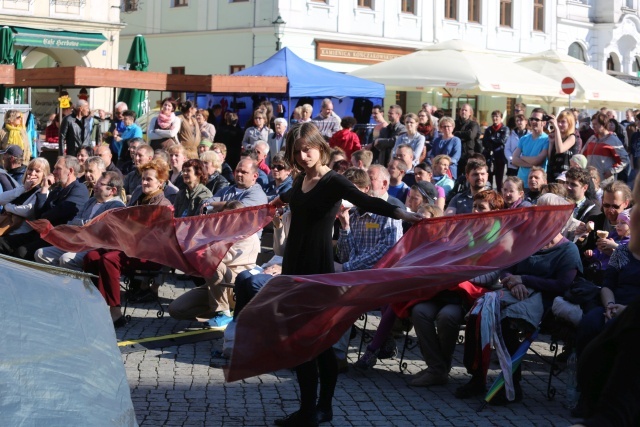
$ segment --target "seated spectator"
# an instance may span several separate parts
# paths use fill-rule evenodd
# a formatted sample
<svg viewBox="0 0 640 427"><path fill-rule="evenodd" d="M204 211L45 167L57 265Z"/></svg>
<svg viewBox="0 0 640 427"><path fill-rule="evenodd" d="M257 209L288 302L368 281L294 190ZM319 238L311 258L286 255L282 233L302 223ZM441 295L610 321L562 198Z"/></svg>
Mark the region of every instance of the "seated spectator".
<svg viewBox="0 0 640 427"><path fill-rule="evenodd" d="M439 155L434 157L431 161L433 174L432 182L436 185L444 189L445 194L445 198L449 193L454 186L454 182L449 176L449 169L451 162L451 158L446 155Z"/></svg>
<svg viewBox="0 0 640 427"><path fill-rule="evenodd" d="M235 182L234 175L234 171L230 165L231 164L226 163L227 149L226 144L215 142L210 150L216 153L220 157L221 165L221 174L232 186Z"/></svg>
<svg viewBox="0 0 640 427"><path fill-rule="evenodd" d="M270 182L269 187L266 192L269 202L281 194L289 190L293 183L293 179L291 175L292 169L285 157L283 153L279 153L272 160L271 172L272 178Z"/></svg>
<svg viewBox="0 0 640 427"><path fill-rule="evenodd" d="M128 148L128 154L118 166L118 167L125 178L129 173L137 168L134 162L135 155L137 150L140 145L146 144L142 138L132 138L127 142ZM153 148L151 148L151 157L153 154ZM80 155L78 155L79 161L80 159Z"/></svg>
<svg viewBox="0 0 640 427"><path fill-rule="evenodd" d="M530 203L533 205L537 204L537 200L542 193L542 187L547 184L545 170L538 166L534 166L529 169L527 180L528 185L526 186L525 201Z"/></svg>
<svg viewBox="0 0 640 427"><path fill-rule="evenodd" d="M184 162L188 160L186 149L181 145L173 145L166 150L170 158L170 165L171 169L169 182L170 182L179 189L184 189L185 187L182 175L182 166Z"/></svg>
<svg viewBox="0 0 640 427"><path fill-rule="evenodd" d="M198 156L205 152L210 151L213 145L213 142L207 139L202 139L199 144L197 148Z"/></svg>
<svg viewBox="0 0 640 427"><path fill-rule="evenodd" d="M5 151L2 154L3 165L5 170L13 179L17 183L22 182L24 174L28 166L23 165L23 151L18 145L9 145Z"/></svg>
<svg viewBox="0 0 640 427"><path fill-rule="evenodd" d="M602 205L603 190L599 176L599 174L596 168L592 166L588 166L586 169L589 173L591 180L592 185L595 190L595 197L599 205Z"/></svg>
<svg viewBox="0 0 640 427"><path fill-rule="evenodd" d="M361 144L357 134L352 130L356 124L356 119L350 116L347 116L342 118L340 125L342 129L334 133L329 140L329 145L333 148L341 148L344 152L347 160L350 161L352 153L361 149Z"/></svg>
<svg viewBox="0 0 640 427"><path fill-rule="evenodd" d="M221 169L222 163L218 154L209 150L200 154L200 159L203 163L204 168L207 175L207 180L206 187L214 194L221 189L229 186L229 183L224 176L221 175Z"/></svg>
<svg viewBox="0 0 640 427"><path fill-rule="evenodd" d="M637 426L640 422L638 410L640 374L637 361L640 339L640 298L632 299L631 295L638 292L638 275L640 271L640 211L633 208L631 219L631 239L628 247L615 252L607 272L607 292L603 287L602 298L603 308L599 310L606 315L597 317L597 312L590 319L597 323L607 322L603 332L590 342L580 355L577 374L578 386L581 391L580 397L576 411L571 415L586 418L581 425L589 427L612 426ZM634 189L634 199L636 204L640 204L640 179L636 178Z"/></svg>
<svg viewBox="0 0 640 427"><path fill-rule="evenodd" d="M373 153L369 150L364 149L353 152L351 156L351 163L354 167L365 170L369 168L373 161Z"/></svg>
<svg viewBox="0 0 640 427"><path fill-rule="evenodd" d="M29 233L32 229L24 220L35 219L35 211L36 193L40 190L42 183L50 173L49 164L47 160L43 158L36 158L30 162L24 175L22 184L13 189L6 188L0 195L0 204L3 208L3 215L12 215L13 219L12 224L2 235Z"/></svg>
<svg viewBox="0 0 640 427"><path fill-rule="evenodd" d="M403 160L397 159L393 159L389 162L388 169L390 177L388 193L405 204L406 202L410 187L403 181L408 166Z"/></svg>
<svg viewBox="0 0 640 427"><path fill-rule="evenodd" d="M95 185L95 190L93 196L85 204L75 217L67 224L81 226L97 216L108 210L125 206L119 196L123 185L121 175L115 172L104 172ZM47 246L37 250L34 255L35 261L42 264L54 265L73 270L82 271L83 265L83 259L88 251L78 252L79 253L65 251L54 246Z"/></svg>
<svg viewBox="0 0 640 427"><path fill-rule="evenodd" d="M132 156L133 160L133 169L124 177L124 190L126 195L130 197L133 192L141 183L141 174L139 168L153 159L153 150L150 145L142 144L138 144L136 149Z"/></svg>
<svg viewBox="0 0 640 427"><path fill-rule="evenodd" d="M117 172L121 174L121 172L112 161L112 154L110 149L108 145L101 145L94 148L94 155L99 157L104 161L106 171L112 171Z"/></svg>
<svg viewBox="0 0 640 427"><path fill-rule="evenodd" d="M579 224L575 231L575 235L581 238L576 242L582 253L588 250L592 250L597 249L610 256L616 246L615 242L609 237L615 230L616 225L618 221L618 215L627 209L631 201L631 190L627 185L620 181L614 181L605 187L603 195L602 212L589 216L586 221ZM585 274L586 278L597 284L601 284L602 280L601 275L595 273L586 268ZM598 235L598 232L607 232L607 237L601 239ZM589 262L583 257L583 262L585 267L589 267Z"/></svg>
<svg viewBox="0 0 640 427"><path fill-rule="evenodd" d="M182 170L183 180L185 187L178 192L174 205L174 217L179 218L199 215L204 201L212 197L212 194L205 185L207 181L207 176L203 164L200 160L192 159L183 163Z"/></svg>
<svg viewBox="0 0 640 427"><path fill-rule="evenodd" d="M224 329L232 320L231 311L233 298L231 288L220 286L224 284L228 285L234 283L237 275L243 271L252 269L256 267L255 263L260 249L260 243L259 232L235 243L229 250L218 266L215 275L207 280L207 284L196 288L180 296L169 305L169 312L172 317L179 320L209 319L209 325L214 328ZM244 207L242 203L235 200L229 200L223 204L222 210L232 210Z"/></svg>
<svg viewBox="0 0 640 427"><path fill-rule="evenodd" d="M261 157L255 149L250 149L244 151L241 159L248 158L254 161L258 166L258 177L257 181L265 192L269 188L269 178L267 173L259 167L259 158Z"/></svg>
<svg viewBox="0 0 640 427"><path fill-rule="evenodd" d="M569 199L576 204L573 214L573 217L579 221L584 222L588 216L597 211L599 208L595 200L588 199L586 195L591 179L589 174L585 169L571 168L566 173L566 186Z"/></svg>
<svg viewBox="0 0 640 427"><path fill-rule="evenodd" d="M269 156L269 145L265 140L256 142L254 150L257 156L258 168L262 171L268 176L271 172L269 167L266 162L266 160Z"/></svg>
<svg viewBox="0 0 640 427"><path fill-rule="evenodd" d="M77 155L78 162L80 162L81 170L78 176L78 180L82 183L86 182L85 181L85 171L86 161L88 158L93 156L93 151L91 147L84 146L79 149Z"/></svg>
<svg viewBox="0 0 640 427"><path fill-rule="evenodd" d="M403 236L402 221L387 217L362 211L357 206L351 209L343 207L338 214L341 228L336 250L337 259L341 266L338 271L354 271L371 269L395 244ZM370 194L371 183L367 173L357 168L351 168L345 172L344 176L362 192ZM355 366L367 369L374 365L379 349L389 331L379 342L374 340L365 353ZM339 362L346 359L350 331L348 331L334 347ZM387 311L388 306L383 308L383 312ZM371 224L377 224L373 228ZM389 321L393 324L394 319Z"/></svg>
<svg viewBox="0 0 640 427"><path fill-rule="evenodd" d="M395 154L394 158L402 160L407 165L407 169L404 175L403 180L410 188L416 181L414 174L414 162L413 164L414 156L413 149L409 145L403 144L396 147Z"/></svg>
<svg viewBox="0 0 640 427"><path fill-rule="evenodd" d="M487 212L504 209L504 200L500 194L494 190L482 190L474 195L473 200L473 213L480 213Z"/></svg>
<svg viewBox="0 0 640 427"><path fill-rule="evenodd" d="M486 326L477 322L489 322L497 315L500 319L500 324L495 326L502 334L508 355L513 355L521 344L518 335L518 331L531 332L537 328L546 309L550 308L554 297L565 294L578 272L583 272L577 247L558 233L549 243L527 259L503 271L499 275L503 290L487 293L472 309L468 318L465 333L464 363L467 370L472 376L470 381L456 390L455 396L462 399L485 393L486 379L489 361L487 343L481 341L479 331ZM519 366L513 374L513 384L516 402L522 400L523 394L520 384L521 370ZM569 203L553 195L547 194L540 198L539 205ZM491 404L505 404L509 403L503 390L491 400ZM501 311L490 313L497 308Z"/></svg>
<svg viewBox="0 0 640 427"><path fill-rule="evenodd" d="M344 150L338 147L336 147L331 150L330 156L330 160L327 166L333 169L333 165L338 162L342 160L346 160L346 156Z"/></svg>
<svg viewBox="0 0 640 427"><path fill-rule="evenodd" d="M41 181L40 190L36 194L35 212L34 219L47 219L53 227L66 223L75 217L81 208L89 198L87 187L76 180L76 175L80 170L80 166L76 158L72 156L60 156L56 163L52 174ZM32 230L27 232L0 237L0 252L5 254L24 259L33 260L33 256L36 250L49 244L39 237L39 233Z"/></svg>
<svg viewBox="0 0 640 427"><path fill-rule="evenodd" d="M92 197L95 185L97 181L102 175L106 171L106 167L102 158L97 156L93 156L86 159L84 167L84 185L86 186L89 193L89 197Z"/></svg>
<svg viewBox="0 0 640 427"><path fill-rule="evenodd" d="M125 326L126 322L120 307L120 279L122 270L145 269L156 270L162 268L159 264L126 256L124 252L100 249L87 252L84 261L84 271L98 276L98 279L92 279L105 300L110 309L111 316L115 327ZM128 206L154 205L163 206L172 206L164 196L163 186L168 179L169 168L167 163L159 159L155 159L140 166L141 178L141 185L138 192L134 192ZM131 300L143 301L157 293L158 284L153 288L148 286L144 288Z"/></svg>
<svg viewBox="0 0 640 427"><path fill-rule="evenodd" d="M504 180L502 191L502 195L505 203L505 208L512 209L532 206L531 203L524 200L524 186L522 180L516 176L507 176Z"/></svg>
<svg viewBox="0 0 640 427"><path fill-rule="evenodd" d="M597 232L598 238L596 245L601 242L600 247L606 245L601 252L598 246L594 249L587 249L583 255L587 264L596 264L596 276L603 277L607 268L610 258L620 247L628 244L630 233L629 225L630 223L630 216L628 211L623 211L618 216L617 222L615 226L615 230L609 237L609 233L605 231ZM605 242L608 236L613 242ZM611 252L607 249L612 248ZM603 242L598 241L603 240Z"/></svg>
<svg viewBox="0 0 640 427"><path fill-rule="evenodd" d="M445 207L445 190L441 187L435 184L433 178L433 174L431 166L425 163L420 163L414 167L415 184L416 183L423 181L431 182L435 187L437 191L436 205L443 211Z"/></svg>
<svg viewBox="0 0 640 427"><path fill-rule="evenodd" d="M388 169L381 165L377 164L369 167L367 171L371 182L371 187L370 194L371 196L380 198L394 205L403 209L406 209L405 205L401 201L394 197L389 195L388 191L390 179L390 175Z"/></svg>
<svg viewBox="0 0 640 427"><path fill-rule="evenodd" d="M458 194L452 198L444 215L451 215L471 213L473 209L473 198L478 192L491 187L488 181L488 168L484 161L469 159L465 167L465 173L466 179L469 184L469 188Z"/></svg>

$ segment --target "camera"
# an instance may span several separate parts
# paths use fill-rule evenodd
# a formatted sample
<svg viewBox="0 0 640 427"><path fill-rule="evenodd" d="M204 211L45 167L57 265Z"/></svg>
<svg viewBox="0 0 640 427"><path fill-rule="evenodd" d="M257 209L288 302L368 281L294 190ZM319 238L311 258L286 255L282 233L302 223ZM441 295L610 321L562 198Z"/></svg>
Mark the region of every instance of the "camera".
<svg viewBox="0 0 640 427"><path fill-rule="evenodd" d="M203 214L205 215L213 213L215 213L214 206L212 205L206 205L203 210Z"/></svg>
<svg viewBox="0 0 640 427"><path fill-rule="evenodd" d="M545 114L544 114L542 118L543 121L549 122L551 119L551 117L549 115Z"/></svg>

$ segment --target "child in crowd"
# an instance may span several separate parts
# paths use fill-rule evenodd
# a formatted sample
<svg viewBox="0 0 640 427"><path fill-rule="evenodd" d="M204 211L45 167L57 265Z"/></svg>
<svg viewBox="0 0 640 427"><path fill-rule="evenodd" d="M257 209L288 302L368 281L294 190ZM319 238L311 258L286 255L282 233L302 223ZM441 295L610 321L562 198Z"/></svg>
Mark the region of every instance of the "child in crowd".
<svg viewBox="0 0 640 427"><path fill-rule="evenodd" d="M598 237L597 247L593 250L589 249L583 253L591 265L595 264L596 274L603 275L608 265L609 260L611 256L611 252L605 249L613 247L614 250L621 245L627 245L630 237L630 215L629 210L625 210L618 215L615 230L610 237L606 231L597 231Z"/></svg>
<svg viewBox="0 0 640 427"><path fill-rule="evenodd" d="M357 135L353 130L354 127L357 122L355 118L350 116L347 116L342 119L340 124L342 129L334 134L328 142L332 149L338 147L345 151L346 160L350 161L352 153L362 148L360 141Z"/></svg>

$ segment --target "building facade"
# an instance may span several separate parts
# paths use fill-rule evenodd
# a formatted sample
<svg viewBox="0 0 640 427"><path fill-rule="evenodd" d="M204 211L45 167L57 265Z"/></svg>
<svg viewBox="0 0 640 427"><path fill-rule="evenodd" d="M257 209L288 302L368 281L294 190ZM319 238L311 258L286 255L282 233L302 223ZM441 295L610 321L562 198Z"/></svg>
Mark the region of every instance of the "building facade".
<svg viewBox="0 0 640 427"><path fill-rule="evenodd" d="M203 74L227 74L258 63L271 56L278 45L288 47L305 60L339 72L349 72L361 67L402 55L435 43L453 39L460 39L495 52L499 56L515 59L529 54L551 49L569 54L602 71L608 70L632 82L640 69L640 0L296 0L178 0L144 1L129 0L125 2L120 54L120 64L124 63L133 35L142 34L146 37L151 70L172 73ZM385 103L400 102L413 112L423 102L448 103L441 93L388 93ZM484 110L499 108L506 100L475 100L476 106ZM276 22L279 16L286 24L278 26Z"/></svg>
<svg viewBox="0 0 640 427"><path fill-rule="evenodd" d="M23 68L42 68L64 66L82 66L98 68L118 68L119 33L123 26L120 21L120 0L0 0L0 24L11 28L14 34L14 49L22 51ZM109 109L113 104L113 90L97 88L89 90L89 101L92 107ZM51 90L33 90L31 103L33 108L46 107L57 102L57 91ZM77 90L69 90L72 100L77 99Z"/></svg>

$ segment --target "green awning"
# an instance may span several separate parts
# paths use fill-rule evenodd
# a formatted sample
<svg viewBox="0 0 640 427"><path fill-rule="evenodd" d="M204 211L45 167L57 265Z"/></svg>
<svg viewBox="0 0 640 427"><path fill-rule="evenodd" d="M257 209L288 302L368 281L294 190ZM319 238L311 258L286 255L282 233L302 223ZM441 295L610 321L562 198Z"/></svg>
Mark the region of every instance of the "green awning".
<svg viewBox="0 0 640 427"><path fill-rule="evenodd" d="M94 50L108 40L101 33L85 33L65 31L58 31L44 30L22 27L11 27L14 33L14 44L20 46L29 46L66 49L83 50Z"/></svg>

